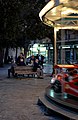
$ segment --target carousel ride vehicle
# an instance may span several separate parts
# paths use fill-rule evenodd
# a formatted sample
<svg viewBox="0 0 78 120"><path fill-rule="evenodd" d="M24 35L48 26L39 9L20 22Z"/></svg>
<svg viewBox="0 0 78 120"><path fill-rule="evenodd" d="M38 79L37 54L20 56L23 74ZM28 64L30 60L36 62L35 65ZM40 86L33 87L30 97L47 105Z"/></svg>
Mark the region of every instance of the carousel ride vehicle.
<svg viewBox="0 0 78 120"><path fill-rule="evenodd" d="M42 105L46 108L48 115L49 113L52 114L53 112L53 111L61 116L66 119L73 120L78 120L78 66L77 64L73 65L74 64L70 65L58 64L54 66L55 72L55 73L51 79L50 83L45 89L45 90L40 96L38 100L38 105Z"/></svg>
<svg viewBox="0 0 78 120"><path fill-rule="evenodd" d="M78 98L78 65L55 65L54 67L56 71L56 72L55 76L54 74L51 80L51 84L52 88L54 91L54 92L59 93L66 93L68 95Z"/></svg>

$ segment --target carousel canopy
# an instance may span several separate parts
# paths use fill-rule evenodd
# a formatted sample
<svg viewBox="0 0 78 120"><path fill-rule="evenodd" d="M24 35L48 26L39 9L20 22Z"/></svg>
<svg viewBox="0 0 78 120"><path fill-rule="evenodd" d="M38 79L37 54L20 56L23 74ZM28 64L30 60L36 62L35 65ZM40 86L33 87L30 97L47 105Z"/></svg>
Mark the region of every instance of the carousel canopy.
<svg viewBox="0 0 78 120"><path fill-rule="evenodd" d="M50 1L49 1L45 7L40 11L39 16L41 20L42 22L43 20L43 23L47 24L45 25L56 27L58 29L78 29L78 0L52 0Z"/></svg>

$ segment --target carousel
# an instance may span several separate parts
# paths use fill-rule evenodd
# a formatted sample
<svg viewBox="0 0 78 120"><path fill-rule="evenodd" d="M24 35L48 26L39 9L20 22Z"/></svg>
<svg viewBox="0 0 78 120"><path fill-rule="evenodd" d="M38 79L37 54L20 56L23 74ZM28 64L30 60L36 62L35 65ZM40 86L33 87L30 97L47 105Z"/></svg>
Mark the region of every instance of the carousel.
<svg viewBox="0 0 78 120"><path fill-rule="evenodd" d="M62 30L68 29L73 30L78 30L78 0L50 0L42 10L40 11L39 16L41 21L45 24L51 27L54 27L54 60L55 72L55 76L53 77L51 82L39 98L38 100L38 104L43 104L46 108L47 112L48 111L50 110L50 114L53 110L54 111L59 114L69 119L77 120L78 118L78 84L78 74L77 65L75 66L71 65L64 66L62 63L62 65L57 65L57 47L56 49L57 43L57 31ZM76 76L73 76L70 81L69 83L69 80L71 75L67 76L64 75L68 75L67 71L68 69L74 70L72 69L74 69L77 70ZM61 71L60 70L60 74L58 74L57 75L56 68L59 68L61 70L63 69L64 71L61 75ZM60 89L61 88L57 86L63 86L61 87L64 89ZM68 94L65 90L65 89L68 90ZM63 83L63 78L66 81L64 82ZM61 91L58 91L58 87L60 90ZM75 92L71 92L72 90ZM76 91L76 95L75 97L75 93ZM63 84L61 84L62 81ZM54 80L55 82L52 81ZM73 66L73 68L71 67ZM72 82L73 80L73 84ZM73 95L71 94L73 93ZM61 40L62 42L62 39ZM61 66L61 69L60 67ZM67 70L66 69L67 67ZM54 84L55 83L57 84ZM59 84L60 82L60 85ZM69 92L70 91L70 94Z"/></svg>

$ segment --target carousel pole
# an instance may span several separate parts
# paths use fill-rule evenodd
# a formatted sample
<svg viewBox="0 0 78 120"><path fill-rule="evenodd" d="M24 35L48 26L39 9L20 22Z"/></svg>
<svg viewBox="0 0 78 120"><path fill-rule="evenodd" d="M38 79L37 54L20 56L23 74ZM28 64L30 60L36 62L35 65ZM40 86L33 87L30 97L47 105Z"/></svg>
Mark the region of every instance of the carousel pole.
<svg viewBox="0 0 78 120"><path fill-rule="evenodd" d="M56 44L57 36L57 29L58 28L54 27L54 62L53 69L54 69L54 65L58 64L57 63L57 42ZM56 70L54 70L54 72L56 75Z"/></svg>

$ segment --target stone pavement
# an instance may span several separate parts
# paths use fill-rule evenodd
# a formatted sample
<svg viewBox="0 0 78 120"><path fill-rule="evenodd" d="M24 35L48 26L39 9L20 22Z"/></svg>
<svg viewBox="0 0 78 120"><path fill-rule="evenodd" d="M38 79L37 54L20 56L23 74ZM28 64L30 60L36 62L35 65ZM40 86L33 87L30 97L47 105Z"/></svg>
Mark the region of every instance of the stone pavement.
<svg viewBox="0 0 78 120"><path fill-rule="evenodd" d="M61 119L54 116L46 116L44 113L43 109L39 106L37 104L38 98L42 92L42 90L43 92L48 85L49 85L51 77L50 77L45 74L44 75L44 79L30 78L20 78L22 79L18 78L17 79L15 78L7 78L7 70L9 66L8 65L1 68L0 69L0 120L61 120Z"/></svg>

